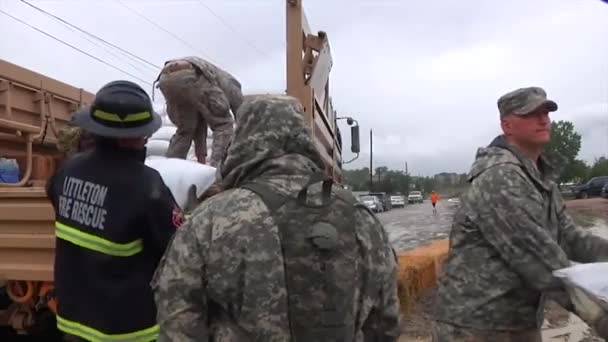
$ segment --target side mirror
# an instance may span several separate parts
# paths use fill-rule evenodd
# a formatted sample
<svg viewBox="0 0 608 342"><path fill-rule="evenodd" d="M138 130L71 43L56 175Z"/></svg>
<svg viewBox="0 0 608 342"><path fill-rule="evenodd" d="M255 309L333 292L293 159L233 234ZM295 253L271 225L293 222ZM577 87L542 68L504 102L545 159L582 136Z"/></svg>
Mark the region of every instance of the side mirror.
<svg viewBox="0 0 608 342"><path fill-rule="evenodd" d="M359 131L359 127L360 126L356 125L355 126L351 126L351 151L354 153L359 153L360 151L360 144Z"/></svg>

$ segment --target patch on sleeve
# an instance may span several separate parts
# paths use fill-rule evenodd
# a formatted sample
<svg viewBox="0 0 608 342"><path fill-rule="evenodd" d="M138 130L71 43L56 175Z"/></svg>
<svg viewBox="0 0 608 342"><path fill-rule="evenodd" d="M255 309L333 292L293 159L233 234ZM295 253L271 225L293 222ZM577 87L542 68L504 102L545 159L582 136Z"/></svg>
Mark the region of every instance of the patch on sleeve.
<svg viewBox="0 0 608 342"><path fill-rule="evenodd" d="M172 216L172 220L173 224L176 229L180 227L183 223L184 222L184 218L182 213L180 209L178 207L174 207L173 209Z"/></svg>

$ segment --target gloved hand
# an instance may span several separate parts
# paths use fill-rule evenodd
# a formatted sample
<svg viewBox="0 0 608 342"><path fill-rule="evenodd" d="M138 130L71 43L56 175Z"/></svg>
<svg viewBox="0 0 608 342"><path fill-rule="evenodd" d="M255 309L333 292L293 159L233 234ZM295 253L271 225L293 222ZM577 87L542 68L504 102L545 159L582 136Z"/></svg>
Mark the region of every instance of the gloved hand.
<svg viewBox="0 0 608 342"><path fill-rule="evenodd" d="M594 327L598 335L602 338L606 340L608 340L608 315L604 315L596 321Z"/></svg>
<svg viewBox="0 0 608 342"><path fill-rule="evenodd" d="M607 339L608 337L608 313L584 292L579 289L567 286L567 292L574 306L575 312L579 317L596 330L601 337Z"/></svg>

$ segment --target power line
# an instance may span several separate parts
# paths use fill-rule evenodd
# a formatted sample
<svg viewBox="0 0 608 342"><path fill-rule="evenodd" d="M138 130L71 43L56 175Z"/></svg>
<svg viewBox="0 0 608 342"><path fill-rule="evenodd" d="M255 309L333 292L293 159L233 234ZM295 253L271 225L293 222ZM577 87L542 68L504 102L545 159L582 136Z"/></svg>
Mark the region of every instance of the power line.
<svg viewBox="0 0 608 342"><path fill-rule="evenodd" d="M50 38L51 38L63 44L104 64L105 65L110 67L132 77L140 81L149 85L153 85L151 83L140 78L134 75L103 60L95 56L72 45L44 31L14 16L0 8L0 13L1 13L39 32Z"/></svg>
<svg viewBox="0 0 608 342"><path fill-rule="evenodd" d="M169 35L183 44L196 51L206 58L212 60L206 56L206 54L194 46L178 36L160 25L134 9L126 4L121 0L114 0L141 18ZM214 64L218 64L215 61Z"/></svg>
<svg viewBox="0 0 608 342"><path fill-rule="evenodd" d="M85 35L85 36L82 37L91 43L103 49L108 53L120 60L122 59L121 56L112 51L108 49L108 47L102 45L98 42L92 39ZM142 70L139 66L134 64L127 60L127 63L132 67L140 72L145 73L146 71L147 70ZM73 32L77 32L76 30L62 22L59 23L63 24L68 29Z"/></svg>
<svg viewBox="0 0 608 342"><path fill-rule="evenodd" d="M211 9L207 4L205 4L203 0L198 0L199 4L204 7L215 17L222 23L232 31L243 41L263 56L269 58L270 58L265 52L260 49L250 41L245 38L228 22Z"/></svg>
<svg viewBox="0 0 608 342"><path fill-rule="evenodd" d="M79 31L100 41L119 50L124 53L133 58L154 69L154 71L159 71L160 67L151 62L144 59L111 43L106 40L95 35L77 26L72 24L65 20L43 9L32 4L25 0L19 0L23 3L35 9L40 12L57 20L70 27Z"/></svg>

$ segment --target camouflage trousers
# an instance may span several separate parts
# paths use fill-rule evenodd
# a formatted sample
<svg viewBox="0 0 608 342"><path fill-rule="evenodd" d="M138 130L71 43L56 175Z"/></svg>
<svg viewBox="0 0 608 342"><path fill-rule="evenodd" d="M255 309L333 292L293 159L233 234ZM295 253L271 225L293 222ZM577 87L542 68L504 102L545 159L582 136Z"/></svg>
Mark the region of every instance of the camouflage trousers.
<svg viewBox="0 0 608 342"><path fill-rule="evenodd" d="M205 80L191 75L184 75L183 77L170 80L161 78L160 88L167 101L167 113L172 122L176 125L177 130L170 143L166 156L185 159L194 140L195 153L199 162L204 163L207 155L207 126L213 131L212 152L207 164L217 167L224 158L228 145L234 133L234 120L230 111L230 105L227 97L222 90L217 87L206 84Z"/></svg>
<svg viewBox="0 0 608 342"><path fill-rule="evenodd" d="M511 332L503 331L490 331L459 327L450 324L434 321L432 329L432 342L542 342L542 337L540 329L533 329L522 331Z"/></svg>

